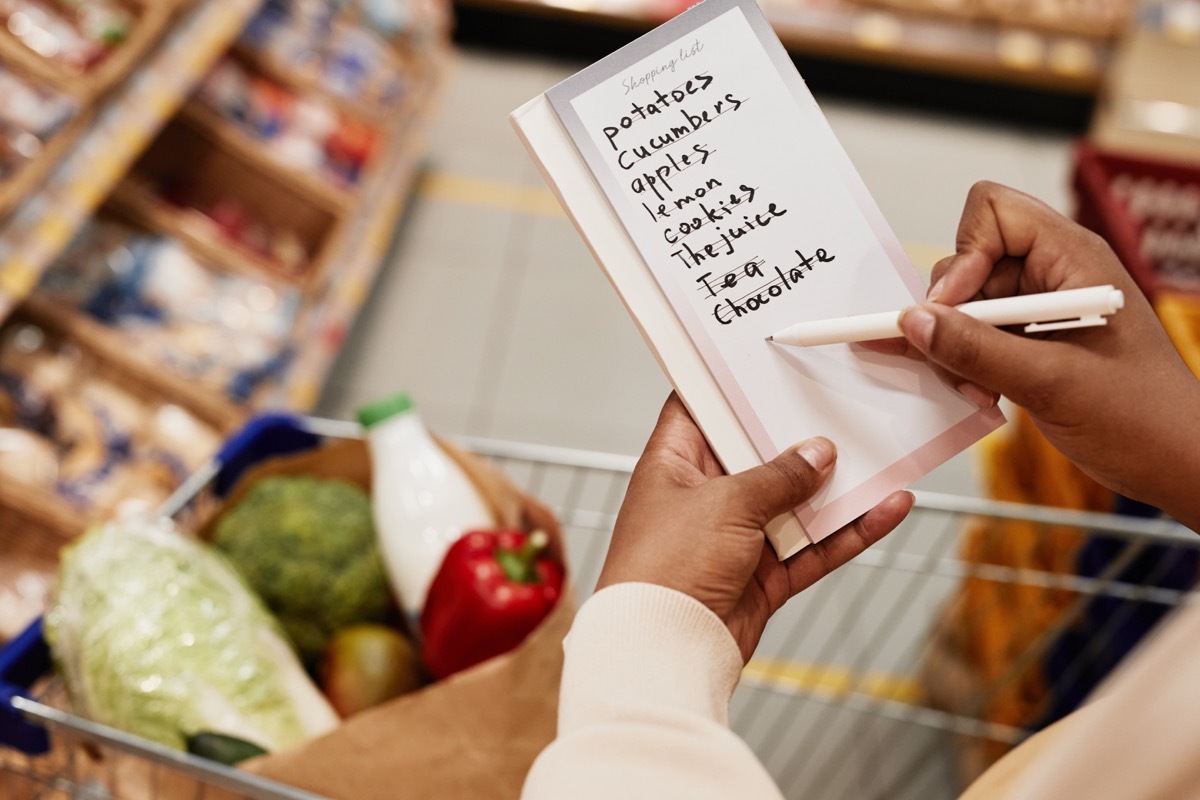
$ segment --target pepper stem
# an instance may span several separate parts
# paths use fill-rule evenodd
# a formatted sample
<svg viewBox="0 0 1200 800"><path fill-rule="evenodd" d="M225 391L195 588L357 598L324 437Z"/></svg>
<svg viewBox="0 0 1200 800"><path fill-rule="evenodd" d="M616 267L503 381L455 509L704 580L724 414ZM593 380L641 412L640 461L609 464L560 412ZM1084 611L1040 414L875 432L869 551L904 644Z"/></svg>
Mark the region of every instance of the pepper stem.
<svg viewBox="0 0 1200 800"><path fill-rule="evenodd" d="M507 549L498 549L494 556L508 579L515 583L538 583L540 579L536 569L536 559L549 543L549 537L544 531L536 530L529 535L521 547L515 550Z"/></svg>

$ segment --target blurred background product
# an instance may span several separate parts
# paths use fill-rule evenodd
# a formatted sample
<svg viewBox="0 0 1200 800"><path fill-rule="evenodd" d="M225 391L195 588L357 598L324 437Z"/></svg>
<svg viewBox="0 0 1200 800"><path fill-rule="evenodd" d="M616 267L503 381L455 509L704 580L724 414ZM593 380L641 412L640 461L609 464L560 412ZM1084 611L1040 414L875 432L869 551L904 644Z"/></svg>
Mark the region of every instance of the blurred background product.
<svg viewBox="0 0 1200 800"><path fill-rule="evenodd" d="M5 477L0 502L11 492L69 523L57 533L63 541L79 534L84 520L155 508L217 449L222 437L258 407L308 408L382 262L387 242L412 182L447 49L449 11L434 2L339 2L230 0L14 0L0 4L0 381L0 471Z"/></svg>

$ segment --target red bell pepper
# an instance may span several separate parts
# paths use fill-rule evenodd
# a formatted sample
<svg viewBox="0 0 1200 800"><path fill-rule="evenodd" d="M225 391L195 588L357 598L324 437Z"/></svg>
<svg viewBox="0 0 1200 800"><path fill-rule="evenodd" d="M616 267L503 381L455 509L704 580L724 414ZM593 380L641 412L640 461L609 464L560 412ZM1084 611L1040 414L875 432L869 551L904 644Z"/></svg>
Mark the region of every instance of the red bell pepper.
<svg viewBox="0 0 1200 800"><path fill-rule="evenodd" d="M541 530L530 534L516 530L469 531L450 547L430 587L421 617L423 659L432 676L440 679L513 649L548 615L561 596L564 573L563 566L545 552L549 537Z"/></svg>

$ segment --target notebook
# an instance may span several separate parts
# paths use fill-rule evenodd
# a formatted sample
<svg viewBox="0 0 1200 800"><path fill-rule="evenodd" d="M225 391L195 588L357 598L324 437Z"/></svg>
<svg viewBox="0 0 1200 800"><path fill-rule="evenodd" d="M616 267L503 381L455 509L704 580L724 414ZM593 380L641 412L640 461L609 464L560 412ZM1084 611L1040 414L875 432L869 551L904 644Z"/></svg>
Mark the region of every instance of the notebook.
<svg viewBox="0 0 1200 800"><path fill-rule="evenodd" d="M941 383L926 365L845 344L800 348L765 341L767 336L796 322L901 309L924 296L924 286L761 11L752 0L706 0L515 110L509 119L725 469L732 473L763 463L803 439L822 434L837 443L840 456L831 479L809 503L771 522L765 532L781 560L847 525L890 493L906 486L1005 422L999 410L981 411Z"/></svg>

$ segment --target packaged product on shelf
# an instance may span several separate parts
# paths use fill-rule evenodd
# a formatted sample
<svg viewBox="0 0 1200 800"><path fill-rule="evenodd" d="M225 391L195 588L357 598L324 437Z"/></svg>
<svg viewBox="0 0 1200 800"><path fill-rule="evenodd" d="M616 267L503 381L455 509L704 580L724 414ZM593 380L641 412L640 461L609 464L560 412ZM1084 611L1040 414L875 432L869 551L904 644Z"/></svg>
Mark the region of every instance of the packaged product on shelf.
<svg viewBox="0 0 1200 800"><path fill-rule="evenodd" d="M9 34L30 51L59 65L70 74L83 74L98 66L128 37L135 20L133 11L123 4L106 0L3 0L0 4L0 20Z"/></svg>
<svg viewBox="0 0 1200 800"><path fill-rule="evenodd" d="M28 162L38 157L50 139L64 127L78 112L76 104L64 95L48 88L38 86L26 78L0 67L0 181L9 179Z"/></svg>
<svg viewBox="0 0 1200 800"><path fill-rule="evenodd" d="M242 45L261 54L280 68L292 71L337 97L383 110L395 107L403 97L406 88L405 65L385 34L366 25L355 24L349 17L356 16L365 21L380 21L389 27L404 18L404 11L386 15L376 3L372 13L357 14L359 3L303 2L296 0L268 0L244 31L241 39Z"/></svg>
<svg viewBox="0 0 1200 800"><path fill-rule="evenodd" d="M1118 36L1127 28L1137 7L1135 0L948 0L851 0L851 2L871 6L880 6L963 22L975 21L1013 27L1013 32L1026 32L1031 28L1050 33L1101 39L1108 39Z"/></svg>
<svg viewBox="0 0 1200 800"><path fill-rule="evenodd" d="M359 4L363 20L371 27L385 36L394 37L401 35L415 24L414 17L414 3L409 0L360 0Z"/></svg>
<svg viewBox="0 0 1200 800"><path fill-rule="evenodd" d="M266 262L287 275L300 275L312 260L312 255L294 229L276 224L263 215L264 208L254 208L236 197L219 193L211 187L201 187L186 177L166 177L157 182L153 190L155 201L166 205L182 217L180 224L194 227L198 226L205 231L203 235L216 235L253 258Z"/></svg>
<svg viewBox="0 0 1200 800"><path fill-rule="evenodd" d="M219 63L207 76L199 91L199 99L246 134L271 146L264 152L288 166L299 170L317 172L343 186L354 186L378 147L379 133L375 126L338 111L332 104L319 95L298 93L278 82L251 72L239 62L227 58Z"/></svg>
<svg viewBox="0 0 1200 800"><path fill-rule="evenodd" d="M29 430L17 426L20 421L19 416L23 412L14 397L0 388L0 480L9 481L28 486L36 486L49 489L54 486L58 478L57 451L47 440Z"/></svg>
<svg viewBox="0 0 1200 800"><path fill-rule="evenodd" d="M359 181L366 166L378 150L379 138L377 129L369 124L344 115L339 118L338 125L325 140L325 166L328 171L345 183L353 185Z"/></svg>
<svg viewBox="0 0 1200 800"><path fill-rule="evenodd" d="M33 456L44 465L36 468L27 463L7 469L5 475L38 488L50 488L73 506L104 517L147 510L162 502L179 483L215 452L220 440L215 430L179 406L135 394L100 373L102 368L71 342L55 342L42 328L18 319L0 331L0 407L8 408L8 430L17 429L16 441L24 441L24 454ZM54 454L55 467L48 466L48 455Z"/></svg>
<svg viewBox="0 0 1200 800"><path fill-rule="evenodd" d="M142 357L239 402L246 400L284 369L292 351L289 339L300 302L298 290L243 276L217 272L202 265L180 243L166 236L147 234L103 218L89 223L59 260L45 273L38 293L76 309L126 335L127 345Z"/></svg>

